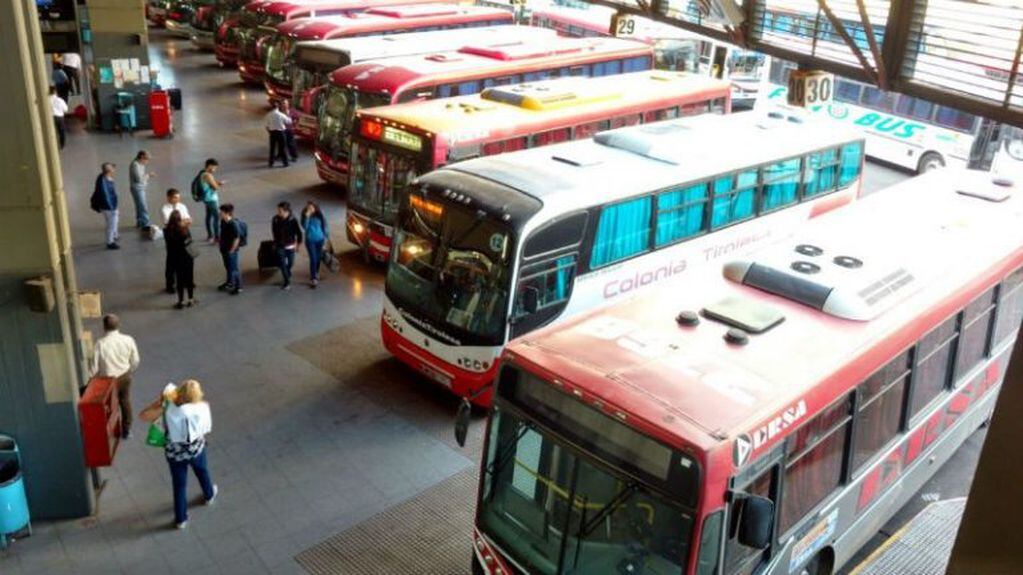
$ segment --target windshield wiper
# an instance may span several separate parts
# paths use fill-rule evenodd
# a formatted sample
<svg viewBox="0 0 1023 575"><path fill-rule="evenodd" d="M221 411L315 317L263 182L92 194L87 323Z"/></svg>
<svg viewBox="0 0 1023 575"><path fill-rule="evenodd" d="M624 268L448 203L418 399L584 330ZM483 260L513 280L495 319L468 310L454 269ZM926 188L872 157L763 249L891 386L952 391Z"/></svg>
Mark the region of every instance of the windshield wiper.
<svg viewBox="0 0 1023 575"><path fill-rule="evenodd" d="M509 438L506 443L499 445L497 451L497 455L491 463L484 470L485 474L495 476L500 472L511 458L514 451L513 449L527 432L533 428L532 424L525 422L520 422L519 427L513 437Z"/></svg>
<svg viewBox="0 0 1023 575"><path fill-rule="evenodd" d="M586 522L585 513L580 523L580 528L577 536L580 539L584 539L589 536L596 527L608 516L612 513L633 495L639 489L639 484L635 481L630 481L627 485L602 507L592 519Z"/></svg>

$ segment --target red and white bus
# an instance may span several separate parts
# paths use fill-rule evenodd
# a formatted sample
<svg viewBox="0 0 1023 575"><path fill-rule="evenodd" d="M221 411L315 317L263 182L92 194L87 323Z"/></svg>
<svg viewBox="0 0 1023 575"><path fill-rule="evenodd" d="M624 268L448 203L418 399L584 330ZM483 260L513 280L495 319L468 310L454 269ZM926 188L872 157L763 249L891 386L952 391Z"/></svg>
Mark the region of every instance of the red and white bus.
<svg viewBox="0 0 1023 575"><path fill-rule="evenodd" d="M612 38L566 38L556 37L512 42L490 42L466 46L456 51L387 59L380 62L368 62L345 67L332 73L319 111L316 150L317 169L322 180L343 185L347 183L348 157L351 141L350 136L355 114L358 109L422 100L478 93L487 87L569 76L599 76L651 69L653 52L647 44Z"/></svg>
<svg viewBox="0 0 1023 575"><path fill-rule="evenodd" d="M265 87L271 99L285 99L291 97L292 75L295 47L298 42L305 41L334 39L347 37L388 35L414 31L461 29L514 23L511 12L494 8L440 4L423 4L374 8L362 12L326 17L293 19L277 26L276 33L264 40Z"/></svg>
<svg viewBox="0 0 1023 575"><path fill-rule="evenodd" d="M726 113L730 110L728 82L679 72L645 71L612 76L562 79L490 88L480 94L368 109L358 112L353 133L347 203L347 233L349 240L359 246L367 260L386 261L390 253L391 237L399 206L406 202L406 186L417 176L462 159L473 158L590 137L600 130L710 112Z"/></svg>
<svg viewBox="0 0 1023 575"><path fill-rule="evenodd" d="M407 4L433 3L439 0L289 0L287 1L276 1L254 7L247 5L243 10L237 33L238 42L237 64L242 81L263 85L263 41L270 35L276 32L277 25L293 19L344 14L366 10L371 8Z"/></svg>
<svg viewBox="0 0 1023 575"><path fill-rule="evenodd" d="M245 5L237 12L226 15L218 27L214 40L214 53L218 64L222 67L233 67L237 65L240 42L240 30L245 29L253 29L267 20L262 10L276 1L274 0L256 0Z"/></svg>
<svg viewBox="0 0 1023 575"><path fill-rule="evenodd" d="M406 193L409 201L400 210L386 282L381 326L384 345L393 355L459 396L474 395L493 381L502 347L511 339L579 313L622 299L694 268L788 232L795 224L853 200L859 192L863 159L863 136L821 120L803 123L748 113L695 116L602 132L589 139L458 162L419 177ZM491 394L487 390L473 399L477 404L487 405Z"/></svg>
<svg viewBox="0 0 1023 575"><path fill-rule="evenodd" d="M709 575L829 575L838 571L986 420L993 409L1023 315L1023 189L995 186L987 173L950 170L918 177L800 226L790 238L723 266L707 269L675 286L518 339L504 353L485 441L473 541L475 574L643 573Z"/></svg>
<svg viewBox="0 0 1023 575"><path fill-rule="evenodd" d="M328 74L340 68L353 64L372 60L456 50L464 46L489 42L499 44L523 40L550 39L555 33L551 30L526 26L503 25L488 27L408 33L391 35L304 42L299 42L296 46L291 68L292 84L291 88L292 110L296 136L315 140L317 128L317 113L323 92L320 88L328 82Z"/></svg>

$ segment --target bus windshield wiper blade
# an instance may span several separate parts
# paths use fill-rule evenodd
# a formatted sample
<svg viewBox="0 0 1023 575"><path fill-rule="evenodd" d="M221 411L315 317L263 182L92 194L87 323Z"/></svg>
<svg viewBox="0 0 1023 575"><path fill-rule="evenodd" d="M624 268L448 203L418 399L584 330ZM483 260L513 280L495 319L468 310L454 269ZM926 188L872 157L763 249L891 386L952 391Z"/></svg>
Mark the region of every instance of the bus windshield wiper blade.
<svg viewBox="0 0 1023 575"><path fill-rule="evenodd" d="M505 444L498 446L498 454L495 458L492 463L487 466L484 472L488 475L496 476L503 468L511 458L513 452L513 448L532 427L532 425L526 422L521 422L520 427L516 432Z"/></svg>
<svg viewBox="0 0 1023 575"><path fill-rule="evenodd" d="M639 484L635 481L631 481L606 504L589 521L581 522L578 537L584 539L609 515L613 512L633 495L639 489Z"/></svg>

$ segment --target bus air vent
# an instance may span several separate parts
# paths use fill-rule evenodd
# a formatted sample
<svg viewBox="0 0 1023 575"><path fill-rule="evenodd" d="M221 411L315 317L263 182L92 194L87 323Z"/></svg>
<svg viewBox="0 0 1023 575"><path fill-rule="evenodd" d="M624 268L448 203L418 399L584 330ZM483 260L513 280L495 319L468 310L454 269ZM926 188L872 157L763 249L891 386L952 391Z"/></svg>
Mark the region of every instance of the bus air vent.
<svg viewBox="0 0 1023 575"><path fill-rule="evenodd" d="M629 152L649 158L672 164L679 165L686 159L692 160L693 156L691 150L683 149L684 136L688 130L686 126L671 122L645 125L644 126L607 131L596 134L592 140L601 145Z"/></svg>
<svg viewBox="0 0 1023 575"><path fill-rule="evenodd" d="M740 329L749 333L760 334L774 327L784 321L784 315L779 311L769 306L747 299L730 296L703 308L702 314L709 319L719 321L729 326Z"/></svg>
<svg viewBox="0 0 1023 575"><path fill-rule="evenodd" d="M367 10L363 13L397 18L451 15L458 12L456 5L436 4L427 4L425 5L416 5L375 8Z"/></svg>
<svg viewBox="0 0 1023 575"><path fill-rule="evenodd" d="M520 43L512 46L466 46L460 49L459 52L503 61L512 61L582 52L582 46L569 46L559 49L552 49Z"/></svg>

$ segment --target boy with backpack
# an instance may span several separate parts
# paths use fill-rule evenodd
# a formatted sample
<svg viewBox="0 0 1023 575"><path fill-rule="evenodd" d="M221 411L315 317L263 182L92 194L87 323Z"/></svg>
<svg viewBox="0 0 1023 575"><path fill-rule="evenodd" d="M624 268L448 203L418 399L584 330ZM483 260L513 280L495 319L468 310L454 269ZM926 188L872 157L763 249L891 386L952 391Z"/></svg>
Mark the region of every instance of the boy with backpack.
<svg viewBox="0 0 1023 575"><path fill-rule="evenodd" d="M191 184L191 193L193 200L204 203L205 209L205 225L207 233L207 241L212 244L218 243L221 232L220 228L219 199L219 190L226 181L216 180L214 175L220 165L216 159L211 158L206 160L203 170L196 175Z"/></svg>
<svg viewBox="0 0 1023 575"><path fill-rule="evenodd" d="M242 290L241 275L239 265L239 253L241 248L247 245L248 229L245 223L234 217L234 206L229 203L219 206L219 212L221 224L220 229L219 246L226 273L226 281L217 288L222 291L227 291L232 295L238 295Z"/></svg>

